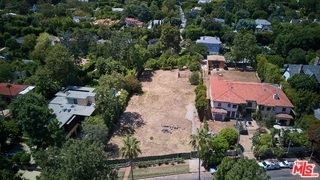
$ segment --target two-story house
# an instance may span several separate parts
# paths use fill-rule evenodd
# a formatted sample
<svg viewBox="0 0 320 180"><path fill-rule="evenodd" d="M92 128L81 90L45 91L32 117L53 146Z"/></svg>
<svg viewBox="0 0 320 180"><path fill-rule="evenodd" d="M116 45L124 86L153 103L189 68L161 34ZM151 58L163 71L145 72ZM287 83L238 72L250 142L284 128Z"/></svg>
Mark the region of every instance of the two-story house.
<svg viewBox="0 0 320 180"><path fill-rule="evenodd" d="M208 49L208 54L219 54L221 46L222 42L221 44L220 38L215 36L216 37L208 36L201 36L200 39L196 40L196 44L201 44L207 47Z"/></svg>
<svg viewBox="0 0 320 180"><path fill-rule="evenodd" d="M267 113L271 111L276 114L277 122L283 125L289 125L293 118L290 114L293 107L292 103L290 101L282 90L274 85L264 83L246 82L240 82L228 80L219 77L210 77L210 84L208 89L210 98L211 112L213 119L218 120L223 120L226 118L238 118L242 117L242 113L238 110L244 106L248 113L254 112L258 107L260 111Z"/></svg>
<svg viewBox="0 0 320 180"><path fill-rule="evenodd" d="M81 127L80 128L81 123L85 118L90 116L94 113L95 109L94 104L95 106L95 93L92 91L96 90L93 88L74 86L69 86L56 93L55 98L51 100L49 104L49 108L53 110L53 112L56 116L58 121L61 122L60 128L64 128L65 132L68 133L66 138L70 138L71 136L76 135L78 131Z"/></svg>
<svg viewBox="0 0 320 180"><path fill-rule="evenodd" d="M256 32L268 32L272 31L271 27L271 23L268 21L264 19L257 19L255 20L256 28Z"/></svg>

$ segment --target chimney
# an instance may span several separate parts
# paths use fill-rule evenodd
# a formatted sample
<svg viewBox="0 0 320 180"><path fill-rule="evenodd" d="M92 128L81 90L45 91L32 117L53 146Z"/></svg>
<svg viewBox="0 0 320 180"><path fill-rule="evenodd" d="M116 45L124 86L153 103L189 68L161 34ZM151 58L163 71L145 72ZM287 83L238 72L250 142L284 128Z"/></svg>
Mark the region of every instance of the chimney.
<svg viewBox="0 0 320 180"><path fill-rule="evenodd" d="M282 84L280 84L279 89L283 90L284 85Z"/></svg>
<svg viewBox="0 0 320 180"><path fill-rule="evenodd" d="M298 72L299 74L303 72L303 66L304 65L300 64L298 70Z"/></svg>
<svg viewBox="0 0 320 180"><path fill-rule="evenodd" d="M273 99L278 100L279 100L279 98L278 94L273 94Z"/></svg>

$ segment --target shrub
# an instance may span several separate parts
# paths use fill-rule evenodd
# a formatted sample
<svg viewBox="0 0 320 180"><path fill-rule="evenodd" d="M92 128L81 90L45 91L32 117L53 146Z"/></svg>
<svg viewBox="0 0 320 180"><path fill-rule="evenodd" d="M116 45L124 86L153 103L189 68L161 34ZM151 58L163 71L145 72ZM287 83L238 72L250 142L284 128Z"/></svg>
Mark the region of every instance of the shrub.
<svg viewBox="0 0 320 180"><path fill-rule="evenodd" d="M171 165L175 165L175 162L173 161L171 161Z"/></svg>
<svg viewBox="0 0 320 180"><path fill-rule="evenodd" d="M21 155L20 160L21 163L29 163L31 159L31 157L30 153L25 153Z"/></svg>
<svg viewBox="0 0 320 180"><path fill-rule="evenodd" d="M24 153L21 151L17 152L16 152L12 159L13 162L19 163L22 161L20 160L22 156Z"/></svg>
<svg viewBox="0 0 320 180"><path fill-rule="evenodd" d="M189 81L191 84L192 85L198 85L199 84L200 76L198 71L194 71L196 72L192 72L191 77L190 75Z"/></svg>
<svg viewBox="0 0 320 180"><path fill-rule="evenodd" d="M166 160L163 162L167 165L170 163L168 162L170 161Z"/></svg>
<svg viewBox="0 0 320 180"><path fill-rule="evenodd" d="M161 166L163 163L164 162L158 161L158 165Z"/></svg>
<svg viewBox="0 0 320 180"><path fill-rule="evenodd" d="M177 158L176 161L178 164L183 164L184 163L184 159L182 158Z"/></svg>

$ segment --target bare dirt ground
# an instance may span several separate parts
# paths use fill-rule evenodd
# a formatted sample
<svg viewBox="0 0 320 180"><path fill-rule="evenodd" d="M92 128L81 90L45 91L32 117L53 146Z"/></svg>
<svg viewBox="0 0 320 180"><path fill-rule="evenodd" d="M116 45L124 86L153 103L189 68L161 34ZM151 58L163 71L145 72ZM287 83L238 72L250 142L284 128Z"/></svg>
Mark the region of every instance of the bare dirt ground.
<svg viewBox="0 0 320 180"><path fill-rule="evenodd" d="M233 120L229 120L231 121L207 121L208 125L208 126L210 129L211 130L215 133L220 133L221 130L225 128L231 128L236 129L234 125L235 123L235 121Z"/></svg>
<svg viewBox="0 0 320 180"><path fill-rule="evenodd" d="M142 153L140 156L162 155L167 154L185 152L190 152L192 149L189 144L191 131L191 121L184 119L187 111L185 107L189 104L194 102L195 96L194 90L196 86L191 86L187 78L191 73L188 71L184 71L180 72L182 78L178 78L178 70L166 71L161 70L155 71L148 70L143 73L141 78L143 93L144 94L132 96L126 109L126 110L122 116L120 125L109 142L109 148L116 150L123 146L122 140L125 136L130 135L137 138L140 142L140 146Z"/></svg>
<svg viewBox="0 0 320 180"><path fill-rule="evenodd" d="M219 69L219 71L215 70L217 69L212 70L211 76L222 77L227 80L231 80L245 82L262 82L257 78L256 73L257 72L249 72L245 71L241 72L242 71L233 68L229 68L229 70ZM207 73L206 71L206 77L208 77Z"/></svg>

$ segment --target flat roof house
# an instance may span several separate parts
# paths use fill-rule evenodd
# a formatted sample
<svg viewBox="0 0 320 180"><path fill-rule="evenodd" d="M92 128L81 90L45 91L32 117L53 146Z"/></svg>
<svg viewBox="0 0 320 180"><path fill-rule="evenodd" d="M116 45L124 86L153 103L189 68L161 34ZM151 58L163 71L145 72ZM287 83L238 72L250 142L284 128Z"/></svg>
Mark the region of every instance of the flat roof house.
<svg viewBox="0 0 320 180"><path fill-rule="evenodd" d="M77 134L77 132L80 128L81 123L85 118L90 116L94 113L95 109L94 104L95 106L95 97L94 88L83 87L77 86L69 86L55 94L55 98L51 100L49 104L49 108L53 110L53 112L56 116L58 121L61 122L60 128L64 127L64 130L68 133L66 138L68 139L72 136Z"/></svg>
<svg viewBox="0 0 320 180"><path fill-rule="evenodd" d="M219 54L219 53L221 46L222 42L221 44L220 38L215 36L216 37L208 36L201 36L200 39L196 40L196 44L201 44L207 47L208 49L208 54Z"/></svg>
<svg viewBox="0 0 320 180"><path fill-rule="evenodd" d="M248 113L254 112L258 107L261 112L267 113L273 111L276 115L277 123L284 125L289 125L293 118L290 114L291 110L294 106L293 105L282 90L274 85L264 83L246 82L241 82L226 80L220 77L210 77L210 84L208 89L210 98L211 112L213 119L218 120L223 120L227 117L228 118L240 118L243 116L239 110L240 106L244 105Z"/></svg>

